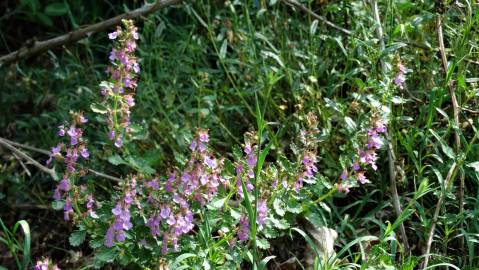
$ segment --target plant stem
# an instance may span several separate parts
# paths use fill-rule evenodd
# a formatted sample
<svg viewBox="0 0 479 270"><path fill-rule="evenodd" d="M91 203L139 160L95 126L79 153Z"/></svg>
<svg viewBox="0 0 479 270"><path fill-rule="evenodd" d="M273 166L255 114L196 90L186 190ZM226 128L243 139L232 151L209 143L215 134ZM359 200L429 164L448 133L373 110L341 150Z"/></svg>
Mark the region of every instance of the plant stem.
<svg viewBox="0 0 479 270"><path fill-rule="evenodd" d="M399 194L398 196L396 177L395 158L394 149L391 141L392 139L390 135L391 124L390 126L389 124L386 133L388 157L389 169L389 177L391 189L393 205L397 217L401 217L402 211L400 205ZM379 12L377 1L373 0L371 2L374 18L376 22L376 30L378 38L379 38L381 51L384 51L385 47L383 30L382 27ZM403 222L400 225L400 230L402 237L405 251L407 252L409 250L409 246L406 232ZM380 59L382 76L386 76L387 70L384 61ZM390 109L392 109L391 102L389 104Z"/></svg>

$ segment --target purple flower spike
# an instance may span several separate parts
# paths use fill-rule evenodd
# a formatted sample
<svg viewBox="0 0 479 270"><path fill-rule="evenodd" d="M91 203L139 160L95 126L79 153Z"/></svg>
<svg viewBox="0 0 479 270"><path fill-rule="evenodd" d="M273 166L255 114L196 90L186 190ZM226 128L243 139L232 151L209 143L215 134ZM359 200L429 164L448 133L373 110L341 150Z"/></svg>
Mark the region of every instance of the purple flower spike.
<svg viewBox="0 0 479 270"><path fill-rule="evenodd" d="M257 201L257 218L256 223L261 226L265 224L265 220L267 216L267 205L265 200L261 199Z"/></svg>
<svg viewBox="0 0 479 270"><path fill-rule="evenodd" d="M244 242L248 240L249 236L249 221L247 217L248 216L242 215L240 218L239 225L239 229L237 235L240 242Z"/></svg>

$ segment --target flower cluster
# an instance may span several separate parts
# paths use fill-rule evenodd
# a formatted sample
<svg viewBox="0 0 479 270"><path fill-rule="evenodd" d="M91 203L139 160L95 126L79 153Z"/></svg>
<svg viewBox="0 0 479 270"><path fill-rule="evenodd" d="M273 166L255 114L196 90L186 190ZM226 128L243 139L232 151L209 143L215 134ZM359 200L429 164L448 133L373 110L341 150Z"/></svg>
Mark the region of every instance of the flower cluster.
<svg viewBox="0 0 479 270"><path fill-rule="evenodd" d="M53 197L56 201L65 199L64 210L64 219L69 221L72 211L72 202L68 192L71 188L74 182L75 177L84 175L85 173L78 165L79 159L81 158L85 160L89 159L90 155L87 148L87 142L83 138L83 129L79 127L89 121L80 112L74 115L73 123L68 128L63 125L59 126L58 136L66 139L65 142L60 142L57 146L53 147L50 153L50 158L46 161L47 165L51 164L53 159L63 159L66 168L61 180L55 189Z"/></svg>
<svg viewBox="0 0 479 270"><path fill-rule="evenodd" d="M307 123L307 130L303 129L300 132L300 140L303 145L303 148L301 157L301 169L297 177L296 183L294 185L295 192L299 192L299 191L303 185L303 179L312 179L317 171L316 163L317 159L317 147L318 141L317 136L319 133L318 125L318 121L316 115L310 112L306 117Z"/></svg>
<svg viewBox="0 0 479 270"><path fill-rule="evenodd" d="M37 261L33 269L36 270L60 270L60 268L55 264L53 264L49 258L45 258L42 260Z"/></svg>
<svg viewBox="0 0 479 270"><path fill-rule="evenodd" d="M111 211L114 216L114 220L107 231L105 241L105 246L109 247L113 246L115 240L119 242L123 242L126 237L124 232L129 230L134 226L130 220L131 218L130 209L132 205L135 201L136 193L136 189L137 185L135 176L130 178L132 179L125 184L125 190L124 195L121 200L117 202L115 207Z"/></svg>
<svg viewBox="0 0 479 270"><path fill-rule="evenodd" d="M242 185L242 182L244 179L247 192L253 191L254 187L250 181L255 177L254 170L256 169L257 159L256 155L257 149L257 145L252 144L253 139L255 135L251 133L246 135L244 151L245 155L245 161L241 161L237 162L236 169L236 178L237 192L241 199L244 197L244 193Z"/></svg>
<svg viewBox="0 0 479 270"><path fill-rule="evenodd" d="M163 238L162 251L164 255L168 252L168 246L171 241L174 251L178 251L178 240L180 236L189 233L193 228L194 215L190 205L195 202L203 206L215 196L220 186L227 187L227 181L221 175L223 164L223 159L218 160L208 149L209 136L207 130L200 129L198 133L190 145L191 157L182 171L172 171L163 186L160 186L156 178L145 182L145 187L149 190L148 201L151 207L156 210L154 214L149 217L146 225L149 227L151 235L155 237L162 235ZM162 189L166 192L167 197L161 197L155 200L155 192Z"/></svg>
<svg viewBox="0 0 479 270"><path fill-rule="evenodd" d="M361 184L365 184L370 182L366 177L365 173L368 167L370 167L374 170L377 170L376 159L377 161L377 152L383 145L383 138L380 136L386 132L386 126L383 120L379 119L374 119L371 124L367 131L367 138L366 147L359 149L359 153L358 157L353 162L351 166L351 171L344 169L340 176L340 182L338 186L338 191L348 193L350 187L354 185L355 182L359 182Z"/></svg>
<svg viewBox="0 0 479 270"><path fill-rule="evenodd" d="M405 80L406 80L405 74L407 73L407 68L400 62L398 62L397 67L398 72L397 73L395 77L393 78L394 84L396 84L401 90L404 89Z"/></svg>
<svg viewBox="0 0 479 270"><path fill-rule="evenodd" d="M237 233L238 239L241 241L239 242L244 242L248 240L249 236L249 220L247 216L246 215L242 215L240 218L239 225L239 229Z"/></svg>
<svg viewBox="0 0 479 270"><path fill-rule="evenodd" d="M118 41L110 53L111 66L107 67L107 72L110 76L109 82L102 82L100 85L101 89L101 93L104 97L108 105L108 124L109 130L108 135L109 139L113 141L115 146L119 148L123 145L123 140L125 135L129 134L130 130L130 108L135 105L134 94L137 84L137 75L140 71L139 65L136 56L134 54L137 46L136 41L140 38L136 28L131 20L123 20L124 30L119 25L115 31L108 34L109 39Z"/></svg>

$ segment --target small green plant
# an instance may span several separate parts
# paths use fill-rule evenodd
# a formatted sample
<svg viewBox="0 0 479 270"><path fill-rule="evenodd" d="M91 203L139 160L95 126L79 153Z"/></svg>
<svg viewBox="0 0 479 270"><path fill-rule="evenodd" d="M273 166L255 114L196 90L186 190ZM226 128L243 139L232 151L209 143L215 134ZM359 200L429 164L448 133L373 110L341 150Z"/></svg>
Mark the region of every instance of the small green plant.
<svg viewBox="0 0 479 270"><path fill-rule="evenodd" d="M16 264L18 268L24 270L29 269L30 265L31 234L29 225L25 220L21 220L15 223L15 224L11 230L6 226L0 217L0 224L2 231L0 235L0 240L7 248L11 255L15 260ZM17 234L20 228L23 233L23 238L20 238Z"/></svg>

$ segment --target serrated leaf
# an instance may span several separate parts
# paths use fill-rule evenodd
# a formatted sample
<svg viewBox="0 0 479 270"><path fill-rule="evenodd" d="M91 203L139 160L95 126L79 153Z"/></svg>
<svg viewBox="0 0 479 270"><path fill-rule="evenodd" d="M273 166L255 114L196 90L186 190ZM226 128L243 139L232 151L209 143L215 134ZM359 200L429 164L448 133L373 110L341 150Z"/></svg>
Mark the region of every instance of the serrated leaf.
<svg viewBox="0 0 479 270"><path fill-rule="evenodd" d="M273 228L267 227L265 228L264 228L262 232L265 237L271 239L278 237L279 234L278 231Z"/></svg>
<svg viewBox="0 0 479 270"><path fill-rule="evenodd" d="M69 241L70 245L75 247L81 245L84 241L86 237L86 231L82 230L80 231L76 231L71 234L69 238Z"/></svg>
<svg viewBox="0 0 479 270"><path fill-rule="evenodd" d="M99 248L103 246L104 242L102 239L93 239L89 241L89 245L92 249L96 249Z"/></svg>
<svg viewBox="0 0 479 270"><path fill-rule="evenodd" d="M269 241L266 239L257 239L257 244L258 248L265 250L269 249L270 247Z"/></svg>
<svg viewBox="0 0 479 270"><path fill-rule="evenodd" d="M285 220L283 219L279 219L271 218L271 220L273 224L273 226L279 229L284 230L290 228L290 224Z"/></svg>

